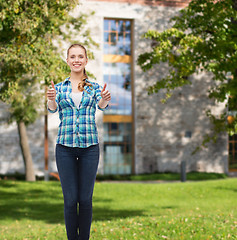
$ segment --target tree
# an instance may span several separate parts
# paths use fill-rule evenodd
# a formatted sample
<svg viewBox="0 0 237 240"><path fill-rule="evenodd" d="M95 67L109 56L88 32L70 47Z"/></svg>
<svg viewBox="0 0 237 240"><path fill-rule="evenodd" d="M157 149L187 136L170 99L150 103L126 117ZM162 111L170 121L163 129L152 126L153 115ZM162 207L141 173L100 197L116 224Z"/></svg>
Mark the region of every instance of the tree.
<svg viewBox="0 0 237 240"><path fill-rule="evenodd" d="M85 46L95 45L90 36L89 30L83 28L86 22L87 15L81 13L79 17L74 17L69 14L78 3L78 0L57 0L53 1L47 0L0 0L0 54L1 58L0 67L0 100L9 104L9 122L16 121L18 128L21 148L26 171L26 180L31 181L35 181L35 175L26 130L26 126L34 122L42 110L44 105L42 100L44 95L44 86L48 85L52 79L55 83L61 80L68 71L67 66L60 56L60 49L63 41L72 42L73 32L76 33L80 32L82 39L86 38Z"/></svg>
<svg viewBox="0 0 237 240"><path fill-rule="evenodd" d="M138 58L138 63L145 72L163 62L168 63L169 73L153 85L148 88L148 93L151 94L157 92L163 88L166 92L166 96L163 102L170 98L174 89L191 83L189 76L202 71L212 72L213 85L211 89L208 93L209 97L219 102L227 102L229 109L236 108L237 104L237 0L194 0L190 2L189 6L181 10L178 15L172 18L172 27L162 32L151 30L144 34L145 38L152 40L152 47L151 51L141 54ZM204 148L207 142L211 141L216 142L219 133L224 132L231 134L237 133L237 117L228 122L226 112L217 117L212 114L211 110L207 109L206 113L213 124L213 130L211 135L205 135L202 145Z"/></svg>

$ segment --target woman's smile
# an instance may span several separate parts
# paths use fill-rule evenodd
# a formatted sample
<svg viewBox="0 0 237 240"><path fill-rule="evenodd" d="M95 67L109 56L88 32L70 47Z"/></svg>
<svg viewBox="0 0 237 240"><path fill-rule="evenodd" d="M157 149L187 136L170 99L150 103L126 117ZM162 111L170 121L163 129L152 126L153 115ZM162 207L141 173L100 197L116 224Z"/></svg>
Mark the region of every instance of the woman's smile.
<svg viewBox="0 0 237 240"><path fill-rule="evenodd" d="M85 67L87 63L87 57L83 48L78 47L74 47L70 49L68 59L67 57L67 62L69 66L71 69L72 70L77 72L78 71L82 71Z"/></svg>
<svg viewBox="0 0 237 240"><path fill-rule="evenodd" d="M74 67L80 67L82 65L80 64L76 63L78 64L73 64Z"/></svg>

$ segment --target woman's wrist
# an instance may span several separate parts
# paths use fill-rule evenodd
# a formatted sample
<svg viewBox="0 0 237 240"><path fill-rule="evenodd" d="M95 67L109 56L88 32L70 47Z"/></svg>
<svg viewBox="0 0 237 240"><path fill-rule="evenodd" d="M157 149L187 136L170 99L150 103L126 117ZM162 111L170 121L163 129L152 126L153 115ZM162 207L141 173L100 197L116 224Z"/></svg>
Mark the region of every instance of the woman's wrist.
<svg viewBox="0 0 237 240"><path fill-rule="evenodd" d="M109 101L105 100L102 98L101 98L98 105L99 105L99 107L103 109L104 108L108 105Z"/></svg>
<svg viewBox="0 0 237 240"><path fill-rule="evenodd" d="M57 104L55 100L49 100L49 98L47 104L49 109L53 111L57 109Z"/></svg>

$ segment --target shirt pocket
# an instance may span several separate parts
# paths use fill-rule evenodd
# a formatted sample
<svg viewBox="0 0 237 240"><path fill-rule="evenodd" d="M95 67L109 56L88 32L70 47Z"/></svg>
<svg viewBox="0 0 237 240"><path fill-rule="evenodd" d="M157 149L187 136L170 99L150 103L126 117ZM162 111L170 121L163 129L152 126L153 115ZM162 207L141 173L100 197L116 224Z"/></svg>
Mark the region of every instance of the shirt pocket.
<svg viewBox="0 0 237 240"><path fill-rule="evenodd" d="M95 100L95 93L96 92L92 91L89 93L84 92L84 94L82 98L82 107L90 107L94 104Z"/></svg>
<svg viewBox="0 0 237 240"><path fill-rule="evenodd" d="M62 93L60 99L59 104L62 109L67 109L65 108L71 107L72 103L72 101L69 95L69 93Z"/></svg>

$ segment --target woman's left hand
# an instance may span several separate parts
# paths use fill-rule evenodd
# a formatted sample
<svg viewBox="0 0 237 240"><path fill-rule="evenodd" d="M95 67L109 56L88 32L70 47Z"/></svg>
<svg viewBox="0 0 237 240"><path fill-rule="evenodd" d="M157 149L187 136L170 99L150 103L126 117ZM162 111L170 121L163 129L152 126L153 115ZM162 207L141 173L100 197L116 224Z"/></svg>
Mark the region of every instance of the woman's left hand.
<svg viewBox="0 0 237 240"><path fill-rule="evenodd" d="M107 90L106 89L107 84L105 83L103 88L101 92L101 96L103 100L108 101L112 100L111 99L111 95L109 91Z"/></svg>

